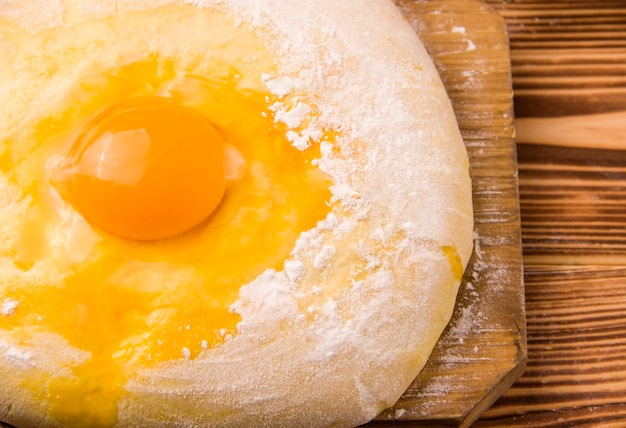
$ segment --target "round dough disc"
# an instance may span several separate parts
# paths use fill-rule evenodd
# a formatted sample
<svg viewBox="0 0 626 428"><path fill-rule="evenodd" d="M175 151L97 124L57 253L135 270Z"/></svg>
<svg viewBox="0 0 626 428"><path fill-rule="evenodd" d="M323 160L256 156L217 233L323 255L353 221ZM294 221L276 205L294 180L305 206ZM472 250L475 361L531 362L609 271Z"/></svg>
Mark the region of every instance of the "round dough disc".
<svg viewBox="0 0 626 428"><path fill-rule="evenodd" d="M276 101L271 107L277 125L284 126L288 141L300 150L319 149L315 165L331 178L330 212L317 226L302 233L281 269L269 269L242 287L232 309L241 317L235 336L191 359L181 358L138 369L125 380L111 424L120 427L199 426L354 426L365 423L396 402L422 368L450 318L463 271L473 248L472 200L468 158L448 96L432 62L412 28L390 0L159 0L35 1L3 0L0 4L0 52L5 60L0 68L0 163L5 147L19 145L20 126L32 117L46 117L93 65L144 55L184 57L204 53L217 74L228 73L229 64L240 72L239 88L270 92ZM50 400L33 394L23 386L69 375L68 367L89 357L84 350L76 349L43 325L26 339L17 337L8 320L0 330L0 419L21 427L63 425L50 412ZM9 208L27 210L5 176L0 181L0 291L40 279L24 274L16 275L10 248L13 237L10 226L19 216ZM0 318L10 319L20 302L4 299ZM265 52L252 56L246 43L257 43ZM182 11L181 20L170 18L172 10ZM51 57L59 67L47 67Z"/></svg>

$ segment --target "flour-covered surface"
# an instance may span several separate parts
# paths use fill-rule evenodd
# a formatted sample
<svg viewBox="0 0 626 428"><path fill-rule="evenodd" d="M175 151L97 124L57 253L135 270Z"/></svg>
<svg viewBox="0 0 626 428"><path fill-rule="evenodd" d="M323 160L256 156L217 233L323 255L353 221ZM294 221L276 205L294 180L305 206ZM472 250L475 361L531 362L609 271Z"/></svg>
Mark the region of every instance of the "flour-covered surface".
<svg viewBox="0 0 626 428"><path fill-rule="evenodd" d="M473 0L426 1L396 0L416 30L436 63L453 103L470 158L473 187L475 222L475 250L462 283L453 317L425 368L396 405L379 416L378 421L396 421L400 427L403 421L419 421L426 425L469 425L520 376L526 364L525 319L521 253L521 241L508 40L505 27L499 16L481 2Z"/></svg>

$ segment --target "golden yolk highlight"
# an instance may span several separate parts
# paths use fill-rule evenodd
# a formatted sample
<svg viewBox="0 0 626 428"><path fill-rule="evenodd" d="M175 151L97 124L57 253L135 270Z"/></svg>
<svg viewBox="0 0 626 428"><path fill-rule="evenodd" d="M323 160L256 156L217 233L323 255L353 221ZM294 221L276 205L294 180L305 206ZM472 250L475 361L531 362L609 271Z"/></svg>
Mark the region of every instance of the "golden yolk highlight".
<svg viewBox="0 0 626 428"><path fill-rule="evenodd" d="M173 237L191 229L207 218L219 204L225 192L224 143L212 125L200 114L191 108L176 104L162 97L146 96L126 100L103 111L87 124L75 140L68 153L52 173L52 180L65 199L93 225L121 238L144 241Z"/></svg>
<svg viewBox="0 0 626 428"><path fill-rule="evenodd" d="M456 248L451 246L443 246L442 249L450 264L451 269L455 279L460 281L462 279L464 271L464 266L461 259L460 255L458 253Z"/></svg>

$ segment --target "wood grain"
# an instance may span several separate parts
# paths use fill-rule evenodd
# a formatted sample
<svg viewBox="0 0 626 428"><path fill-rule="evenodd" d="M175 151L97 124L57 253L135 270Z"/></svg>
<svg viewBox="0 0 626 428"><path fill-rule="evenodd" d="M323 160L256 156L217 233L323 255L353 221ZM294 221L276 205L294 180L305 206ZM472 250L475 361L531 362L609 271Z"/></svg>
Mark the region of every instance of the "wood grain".
<svg viewBox="0 0 626 428"><path fill-rule="evenodd" d="M568 146L544 145L518 145L518 153L520 176L520 201L523 219L523 242L525 263L578 264L626 264L626 161L626 150L602 150L576 147L572 144Z"/></svg>
<svg viewBox="0 0 626 428"><path fill-rule="evenodd" d="M529 144L546 144L570 147L606 149L612 149L617 150L622 149L626 138L626 111L616 111L616 112L582 115L576 115L554 118L520 118L516 119L517 142Z"/></svg>
<svg viewBox="0 0 626 428"><path fill-rule="evenodd" d="M626 93L626 9L624 0L507 0L487 0L507 22L510 38L513 83L515 94L515 112L517 117L556 117L572 115L603 113L623 110Z"/></svg>
<svg viewBox="0 0 626 428"><path fill-rule="evenodd" d="M476 422L475 427L626 427L626 139L623 132L626 127L626 2L619 0L564 0L560 1L530 0L499 1L489 0L491 4L506 21L510 32L513 83L518 141L518 156L528 331L529 366L522 377Z"/></svg>
<svg viewBox="0 0 626 428"><path fill-rule="evenodd" d="M626 263L624 224L626 217L626 168L626 18L626 2L619 0L586 1L582 0L555 1L535 0L518 0L507 2L491 0L491 4L506 21L510 35L512 67L517 133L524 254L526 263L586 263L605 264Z"/></svg>
<svg viewBox="0 0 626 428"><path fill-rule="evenodd" d="M395 406L382 414L373 425L396 426L469 425L519 377L525 365L526 355L517 173L515 159L511 80L508 42L503 21L485 4L476 0L451 0L405 1L397 0L398 4L421 37L439 69L453 104L470 158L474 200L476 243L475 251L462 284L454 315L424 370Z"/></svg>
<svg viewBox="0 0 626 428"><path fill-rule="evenodd" d="M524 376L476 423L475 427L540 427L571 426L626 427L626 310L626 266L572 266L571 265L526 265L526 286L529 362Z"/></svg>

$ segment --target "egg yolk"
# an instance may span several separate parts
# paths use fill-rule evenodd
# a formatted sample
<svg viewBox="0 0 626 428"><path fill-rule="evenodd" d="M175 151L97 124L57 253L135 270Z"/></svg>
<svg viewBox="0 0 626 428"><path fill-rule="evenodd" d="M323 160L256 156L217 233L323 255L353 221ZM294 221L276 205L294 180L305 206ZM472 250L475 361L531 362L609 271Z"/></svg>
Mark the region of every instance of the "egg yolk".
<svg viewBox="0 0 626 428"><path fill-rule="evenodd" d="M191 108L176 104L163 97L147 96L130 99L106 109L84 126L68 152L53 170L52 181L66 200L91 224L105 231L122 238L141 241L155 240L173 237L191 229L203 222L218 206L225 192L225 147L221 137L205 117Z"/></svg>

